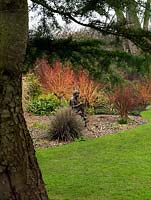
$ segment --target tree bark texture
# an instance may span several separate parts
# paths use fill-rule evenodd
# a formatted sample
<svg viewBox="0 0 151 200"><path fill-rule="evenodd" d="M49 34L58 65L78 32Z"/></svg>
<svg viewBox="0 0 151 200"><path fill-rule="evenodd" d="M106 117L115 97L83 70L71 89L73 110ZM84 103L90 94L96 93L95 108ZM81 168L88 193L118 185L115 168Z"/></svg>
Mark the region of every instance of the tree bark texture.
<svg viewBox="0 0 151 200"><path fill-rule="evenodd" d="M144 14L144 18L143 27L144 30L148 30L149 26L149 21L151 16L150 15L151 10L150 12L151 6L151 0L147 0L146 5L146 6Z"/></svg>
<svg viewBox="0 0 151 200"><path fill-rule="evenodd" d="M116 9L115 7L116 17L117 15L117 20L120 25L125 24L125 22L127 22L125 26L130 27L134 29L139 29L140 27L139 19L137 15L137 7L135 6L137 6L133 1L127 6L126 10L127 9L126 13L126 17L125 19L124 14L120 9ZM124 38L123 41L122 46L123 44L123 48L125 52L129 52L133 55L139 55L141 52L139 48L131 41L128 39Z"/></svg>
<svg viewBox="0 0 151 200"><path fill-rule="evenodd" d="M22 89L21 84L22 78L20 66L21 66L23 61L26 47L27 34L28 28L27 3L26 0L0 0L0 200L47 200L48 198L44 185L41 174L35 155L33 144L28 130L26 124L23 114L22 105Z"/></svg>

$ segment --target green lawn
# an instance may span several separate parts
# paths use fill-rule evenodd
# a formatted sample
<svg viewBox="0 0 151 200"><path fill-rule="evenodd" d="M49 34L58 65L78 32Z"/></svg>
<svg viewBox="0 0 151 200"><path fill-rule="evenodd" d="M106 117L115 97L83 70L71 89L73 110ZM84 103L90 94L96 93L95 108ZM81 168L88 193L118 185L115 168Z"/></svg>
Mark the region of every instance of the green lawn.
<svg viewBox="0 0 151 200"><path fill-rule="evenodd" d="M151 200L151 123L142 125L132 130L123 132L118 134L105 136L100 138L81 142L77 142L67 145L59 147L46 149L41 149L37 150L37 156L42 172L43 176L50 199L55 200L128 200ZM151 119L151 111L146 111L142 113L143 117Z"/></svg>

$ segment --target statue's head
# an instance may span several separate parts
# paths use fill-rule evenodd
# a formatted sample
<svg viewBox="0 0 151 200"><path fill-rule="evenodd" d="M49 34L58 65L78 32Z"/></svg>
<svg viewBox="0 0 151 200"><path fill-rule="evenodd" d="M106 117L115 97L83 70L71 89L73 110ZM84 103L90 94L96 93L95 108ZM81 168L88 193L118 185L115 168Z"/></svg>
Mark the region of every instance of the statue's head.
<svg viewBox="0 0 151 200"><path fill-rule="evenodd" d="M79 93L80 94L78 90L74 90L73 93L74 98L75 97L79 97Z"/></svg>

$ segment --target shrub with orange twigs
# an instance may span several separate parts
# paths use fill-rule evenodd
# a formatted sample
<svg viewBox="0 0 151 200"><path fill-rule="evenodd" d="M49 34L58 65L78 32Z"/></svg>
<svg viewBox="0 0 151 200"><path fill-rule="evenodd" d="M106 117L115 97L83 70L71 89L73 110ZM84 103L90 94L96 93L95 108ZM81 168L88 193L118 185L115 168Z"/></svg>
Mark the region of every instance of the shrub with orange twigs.
<svg viewBox="0 0 151 200"><path fill-rule="evenodd" d="M71 96L74 89L78 89L83 100L85 104L90 106L94 106L99 94L98 92L99 90L100 84L90 79L88 73L85 71L80 71L79 73L75 73L72 69L71 66L65 66L59 61L53 64L52 68L45 59L42 60L38 60L37 63L37 67L35 68L35 72L38 77L39 80L41 85L45 90L48 94L50 92L55 94L58 98L62 98L69 99Z"/></svg>
<svg viewBox="0 0 151 200"><path fill-rule="evenodd" d="M84 71L81 71L78 76L78 88L80 92L82 98L87 106L92 106L92 108L95 104L98 98L99 94L100 83L97 83L90 79L88 75L89 74Z"/></svg>
<svg viewBox="0 0 151 200"><path fill-rule="evenodd" d="M145 107L151 100L151 80L143 80L136 82L134 86L135 89L137 93L137 98L138 104L142 106L143 107Z"/></svg>
<svg viewBox="0 0 151 200"><path fill-rule="evenodd" d="M124 122L127 122L128 116L129 111L131 111L135 105L135 101L136 97L135 96L135 92L134 88L130 85L126 85L128 86L119 86L113 89L115 90L110 94L109 95L110 102L113 103L114 106L117 110L121 118L122 119L126 121Z"/></svg>
<svg viewBox="0 0 151 200"><path fill-rule="evenodd" d="M75 76L73 70L69 67L63 67L62 63L58 61L55 63L54 64L51 68L47 61L43 59L44 60L38 60L37 62L37 66L35 70L36 75L37 75L42 86L45 90L47 92L51 92L55 94L58 98L68 98L70 97L74 87L75 81Z"/></svg>

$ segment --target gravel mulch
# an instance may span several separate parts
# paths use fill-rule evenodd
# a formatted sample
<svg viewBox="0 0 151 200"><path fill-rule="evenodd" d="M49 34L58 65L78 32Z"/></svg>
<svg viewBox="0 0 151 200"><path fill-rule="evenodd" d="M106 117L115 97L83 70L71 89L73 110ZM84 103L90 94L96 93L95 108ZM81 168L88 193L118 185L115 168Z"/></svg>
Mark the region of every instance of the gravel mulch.
<svg viewBox="0 0 151 200"><path fill-rule="evenodd" d="M148 120L144 119L139 116L129 116L129 120L128 124L126 124L120 125L117 121L120 117L116 115L93 115L88 117L88 124L86 128L83 131L84 136L86 139L91 138L95 138L110 134L114 134L125 130L131 129L137 126L148 122ZM28 113L24 114L27 124L28 128L30 132L35 147L38 148L44 148L57 146L67 144L67 142L50 141L47 136L47 133L48 127L51 122L51 117L45 116L35 116Z"/></svg>

